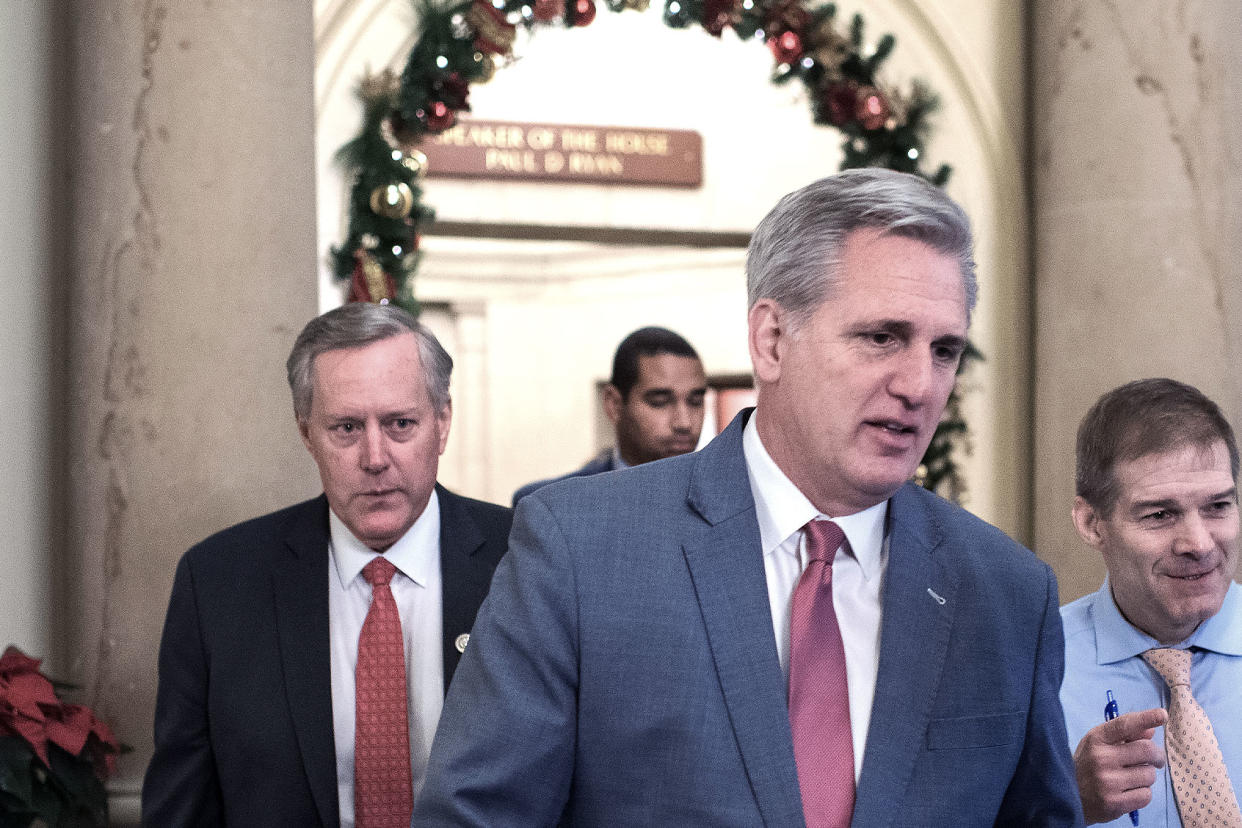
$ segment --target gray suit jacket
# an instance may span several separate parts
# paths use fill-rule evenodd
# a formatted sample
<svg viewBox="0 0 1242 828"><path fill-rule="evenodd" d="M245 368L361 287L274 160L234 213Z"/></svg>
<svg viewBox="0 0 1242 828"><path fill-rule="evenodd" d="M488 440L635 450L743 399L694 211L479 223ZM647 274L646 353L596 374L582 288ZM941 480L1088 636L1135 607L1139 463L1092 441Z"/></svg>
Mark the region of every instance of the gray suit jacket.
<svg viewBox="0 0 1242 828"><path fill-rule="evenodd" d="M190 549L178 564L159 653L159 682L155 718L155 752L147 771L142 794L143 825L161 828L184 826L337 826L339 821L331 691L328 595L328 505L322 496L224 530ZM504 548L512 517L509 509L458 496L437 486L440 501L444 676L446 688L460 657L453 639L470 628Z"/></svg>
<svg viewBox="0 0 1242 828"><path fill-rule="evenodd" d="M803 821L783 676L778 662L756 518L741 446L743 415L701 452L547 487L521 501L510 541L444 709L413 825L586 825L799 826ZM853 822L856 826L1080 825L1082 820L1059 700L1063 649L1055 581L1049 568L996 529L919 487L907 484L890 500L888 562L878 679Z"/></svg>

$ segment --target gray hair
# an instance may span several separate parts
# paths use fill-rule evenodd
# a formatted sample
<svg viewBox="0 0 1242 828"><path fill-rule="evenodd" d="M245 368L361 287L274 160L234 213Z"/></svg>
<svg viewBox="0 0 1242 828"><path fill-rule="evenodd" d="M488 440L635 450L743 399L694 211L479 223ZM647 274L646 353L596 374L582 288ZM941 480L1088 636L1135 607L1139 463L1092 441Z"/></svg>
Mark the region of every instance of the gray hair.
<svg viewBox="0 0 1242 828"><path fill-rule="evenodd" d="M430 330L409 313L396 305L352 302L327 312L310 321L298 336L286 364L288 380L292 393L295 416L301 421L309 415L313 398L313 367L316 356L328 351L360 347L409 332L415 334L428 394L436 411L443 412L450 403L449 386L453 361Z"/></svg>
<svg viewBox="0 0 1242 828"><path fill-rule="evenodd" d="M749 245L747 259L748 307L765 297L774 300L791 315L794 327L806 321L830 294L837 279L845 237L857 229L877 229L886 234L918 240L958 261L966 296L968 320L978 297L970 222L963 209L938 188L918 176L879 168L852 169L820 180L784 196L755 229Z"/></svg>

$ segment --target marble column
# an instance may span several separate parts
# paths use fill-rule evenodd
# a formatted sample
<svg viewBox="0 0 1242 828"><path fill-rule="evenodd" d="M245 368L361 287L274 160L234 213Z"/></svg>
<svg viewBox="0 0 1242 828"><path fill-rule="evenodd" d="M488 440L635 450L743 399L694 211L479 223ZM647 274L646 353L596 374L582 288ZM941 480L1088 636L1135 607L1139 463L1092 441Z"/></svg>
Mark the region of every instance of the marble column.
<svg viewBox="0 0 1242 828"><path fill-rule="evenodd" d="M112 2L76 4L70 36L72 99L63 126L74 134L63 201L71 213L69 286L64 297L69 330L68 492L63 514L68 536L60 568L63 669L133 752L123 758L112 787L114 823L134 824L141 777L150 756L158 642L176 560L189 545L224 526L316 493L318 479L296 435L283 364L297 331L317 310L313 151L313 39L311 3L228 0L201 2Z"/></svg>
<svg viewBox="0 0 1242 828"><path fill-rule="evenodd" d="M1103 577L1103 562L1079 540L1071 525L1075 428L1088 407L1102 392L1132 379L1166 375L1195 385L1220 403L1236 428L1242 428L1242 154L1236 149L1242 132L1242 5L1232 0L1037 1L1031 4L1034 228L1035 455L1035 547L1057 569L1064 601L1097 588Z"/></svg>

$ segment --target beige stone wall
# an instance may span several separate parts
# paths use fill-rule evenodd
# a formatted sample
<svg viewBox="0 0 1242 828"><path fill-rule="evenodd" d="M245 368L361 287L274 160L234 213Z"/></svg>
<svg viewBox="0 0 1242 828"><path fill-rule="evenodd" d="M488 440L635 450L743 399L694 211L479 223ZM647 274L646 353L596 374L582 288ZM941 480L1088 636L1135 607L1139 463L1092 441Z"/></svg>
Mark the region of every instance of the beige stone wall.
<svg viewBox="0 0 1242 828"><path fill-rule="evenodd" d="M76 9L71 36L73 99L71 286L67 525L69 537L60 576L66 583L65 614L74 624L64 648L69 675L133 752L121 760L114 809L118 822L134 820L141 776L150 755L156 652L176 559L192 542L237 521L315 493L317 480L296 436L281 367L295 334L316 309L310 8L295 2L257 4L240 0L207 4L83 4Z"/></svg>
<svg viewBox="0 0 1242 828"><path fill-rule="evenodd" d="M63 438L58 398L63 356L58 320L64 309L62 230L67 220L54 188L63 144L54 115L47 105L60 92L60 51L55 34L60 22L54 8L36 3L0 4L0 76L24 80L0 86L0 143L8 157L0 194L0 310L0 450L6 468L0 476L0 503L4 504L5 519L0 528L0 650L12 643L34 657L52 657L52 582L50 578L57 531L57 463L52 460Z"/></svg>
<svg viewBox="0 0 1242 828"><path fill-rule="evenodd" d="M1242 280L1238 277L1242 255L1242 159L1235 147L1242 130L1242 65L1236 60L1242 37L1242 6L1232 1L1173 3L1150 0L1132 3L1034 3L1034 149L1036 434L1035 533L1036 550L1056 566L1065 601L1099 587L1104 566L1078 539L1068 518L1073 496L1073 440L1079 418L1101 393L1128 380L1166 375L1196 385L1220 403L1236 427L1242 424Z"/></svg>

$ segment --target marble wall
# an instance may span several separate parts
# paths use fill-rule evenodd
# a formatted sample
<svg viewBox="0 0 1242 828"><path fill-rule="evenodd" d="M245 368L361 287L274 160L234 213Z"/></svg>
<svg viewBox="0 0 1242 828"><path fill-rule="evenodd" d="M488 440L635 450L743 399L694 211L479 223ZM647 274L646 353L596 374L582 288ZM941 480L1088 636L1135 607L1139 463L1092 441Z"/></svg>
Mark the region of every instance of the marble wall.
<svg viewBox="0 0 1242 828"><path fill-rule="evenodd" d="M62 649L68 678L83 685L89 702L131 748L113 784L115 818L120 824L135 819L140 781L150 754L156 651L176 560L190 544L227 525L316 493L317 480L295 431L282 365L298 329L316 312L313 192L312 19L306 3L222 0L212 3L78 4L70 33L73 139L68 161L72 181L69 302L68 475L61 615L72 622Z"/></svg>
<svg viewBox="0 0 1242 828"><path fill-rule="evenodd" d="M1242 131L1242 6L1231 0L1104 2L1057 2L1032 3L1034 244L1035 484L1035 548L1057 571L1064 601L1097 588L1103 576L1102 561L1079 541L1068 517L1073 497L1073 442L1078 420L1101 393L1126 381L1166 375L1195 385L1220 403L1236 428L1242 425L1242 158L1236 147Z"/></svg>

